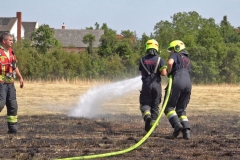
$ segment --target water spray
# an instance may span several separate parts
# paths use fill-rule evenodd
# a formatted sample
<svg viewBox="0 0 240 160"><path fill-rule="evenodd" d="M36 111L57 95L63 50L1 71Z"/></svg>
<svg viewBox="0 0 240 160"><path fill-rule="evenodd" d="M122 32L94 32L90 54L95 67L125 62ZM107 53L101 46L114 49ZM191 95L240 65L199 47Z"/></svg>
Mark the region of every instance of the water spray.
<svg viewBox="0 0 240 160"><path fill-rule="evenodd" d="M112 156L123 154L124 154L131 151L135 149L145 142L149 137L152 133L160 121L160 117L161 118L167 104L169 97L172 86L172 75L169 76L169 81L168 86L166 98L164 101L162 108L160 111L159 115L155 122L151 128L148 132L139 142L132 146L123 150L107 153L91 155L75 157L66 158L58 159L59 160L80 160L85 159L102 158Z"/></svg>
<svg viewBox="0 0 240 160"><path fill-rule="evenodd" d="M75 117L93 117L97 115L99 113L96 113L97 109L101 107L102 104L109 101L113 99L124 95L132 91L137 89L140 90L141 84L142 84L140 75L139 77L117 82L116 83L108 84L101 86L95 86L88 90L87 93L81 96L77 106L68 113L68 116Z"/></svg>

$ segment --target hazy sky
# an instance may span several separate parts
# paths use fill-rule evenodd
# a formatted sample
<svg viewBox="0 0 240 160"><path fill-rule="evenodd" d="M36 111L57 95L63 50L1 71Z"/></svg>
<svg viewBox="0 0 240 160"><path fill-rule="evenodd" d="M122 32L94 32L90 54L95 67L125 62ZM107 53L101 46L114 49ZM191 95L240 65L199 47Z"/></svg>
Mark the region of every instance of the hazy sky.
<svg viewBox="0 0 240 160"><path fill-rule="evenodd" d="M228 20L232 26L236 27L240 26L240 0L167 0L124 0L12 0L8 1L0 0L1 4L3 4L0 10L0 17L16 17L16 12L22 12L22 21L29 22L33 22L37 21L39 25L46 24L53 28L60 29L64 21L66 29L84 29L87 27L94 27L96 22L101 25L105 23L112 29L117 31L118 34L123 30L135 31L139 39L143 33L149 34L155 30L153 30L155 25L162 20L172 21L170 17L179 12L184 12L195 11L204 18L215 18L215 23L219 24L225 15L227 16Z"/></svg>

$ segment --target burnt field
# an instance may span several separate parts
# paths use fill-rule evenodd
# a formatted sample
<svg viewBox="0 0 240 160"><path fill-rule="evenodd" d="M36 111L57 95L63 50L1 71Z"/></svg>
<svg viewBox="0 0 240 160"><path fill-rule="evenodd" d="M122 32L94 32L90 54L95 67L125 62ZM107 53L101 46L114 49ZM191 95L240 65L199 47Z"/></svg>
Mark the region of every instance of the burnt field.
<svg viewBox="0 0 240 160"><path fill-rule="evenodd" d="M139 108L139 90L136 89L129 93L105 102L101 107L93 109L97 116L94 118L80 117L76 118L67 116L68 112L77 106L81 96L88 92L94 84L87 82L76 82L72 83L62 81L58 82L26 82L23 90L16 87L19 107L18 117L19 133L14 135L7 134L6 115L6 107L0 114L0 160L44 160L65 158L108 153L124 150L138 143L146 134L144 130L144 125ZM187 109L188 118L191 124L192 139L188 140L184 140L181 135L176 139L171 139L172 128L164 114L161 118L159 125L146 141L139 147L127 153L114 156L96 159L131 160L140 160L144 159L155 160L240 160L240 98L239 100L240 88L238 85L194 85L193 88L190 102Z"/></svg>
<svg viewBox="0 0 240 160"><path fill-rule="evenodd" d="M6 133L7 129L5 123L1 123L0 128L0 146L1 150L0 159L27 159L34 159L38 160L63 158L72 157L77 157L85 155L99 154L117 151L127 148L137 143L145 134L143 121L140 116L124 115L107 115L97 118L78 118L68 117L62 114L57 115L47 115L19 116L19 133L12 135ZM126 159L130 160L153 159L173 159L184 160L188 159L211 160L233 160L240 159L240 120L239 115L229 114L216 115L213 113L203 115L201 111L198 115L194 114L188 117L192 128L192 136L191 140L185 140L180 136L176 139L171 139L170 134L172 130L164 114L158 126L150 136L141 146L134 150L125 154L103 158L99 159ZM0 116L0 121L5 122L4 116Z"/></svg>

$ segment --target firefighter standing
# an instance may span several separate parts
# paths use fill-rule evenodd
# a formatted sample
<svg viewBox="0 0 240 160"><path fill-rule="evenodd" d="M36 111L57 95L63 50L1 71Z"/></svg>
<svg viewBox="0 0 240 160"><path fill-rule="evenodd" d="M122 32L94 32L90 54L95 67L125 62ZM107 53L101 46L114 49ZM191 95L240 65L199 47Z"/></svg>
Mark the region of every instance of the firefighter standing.
<svg viewBox="0 0 240 160"><path fill-rule="evenodd" d="M0 113L6 104L7 110L7 115L8 133L17 133L17 117L18 105L16 99L16 90L14 84L14 79L16 74L19 79L20 83L20 88L24 88L23 87L24 82L20 72L17 66L17 61L16 56L13 51L12 52L11 46L13 42L13 38L11 34L6 32L3 32L0 36Z"/></svg>
<svg viewBox="0 0 240 160"><path fill-rule="evenodd" d="M152 39L146 42L146 56L142 57L140 61L139 68L140 71L142 76L142 88L140 92L140 109L142 113L142 116L145 122L145 131L148 132L151 128L152 124L153 125L157 118L159 113L159 105L161 102L162 93L161 80L161 76L165 76L167 72L166 70L167 66L164 66L164 60L158 56L158 43L156 40Z"/></svg>
<svg viewBox="0 0 240 160"><path fill-rule="evenodd" d="M164 112L173 128L174 128L173 134L173 138L176 138L180 133L182 130L183 138L187 140L190 139L190 126L186 113L187 104L189 103L191 92L192 86L190 78L190 60L188 56L189 55L187 51L185 50L185 46L183 42L179 40L173 40L169 45L168 49L171 53L167 66L168 75L172 75L173 79L171 93L166 107ZM166 90L167 92L167 87Z"/></svg>

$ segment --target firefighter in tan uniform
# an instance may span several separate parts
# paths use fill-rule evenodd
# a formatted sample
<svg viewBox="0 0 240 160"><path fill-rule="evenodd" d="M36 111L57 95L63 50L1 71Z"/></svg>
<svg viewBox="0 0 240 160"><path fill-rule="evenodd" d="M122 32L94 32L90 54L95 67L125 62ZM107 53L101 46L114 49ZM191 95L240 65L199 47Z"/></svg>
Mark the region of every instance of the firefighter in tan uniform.
<svg viewBox="0 0 240 160"><path fill-rule="evenodd" d="M6 104L7 111L7 115L8 133L17 133L17 117L18 105L16 99L16 90L14 84L14 79L16 75L19 79L20 83L20 88L24 88L23 87L24 82L20 72L17 66L17 61L16 56L11 48L12 42L13 44L13 39L12 35L6 32L2 32L0 36L0 113Z"/></svg>

